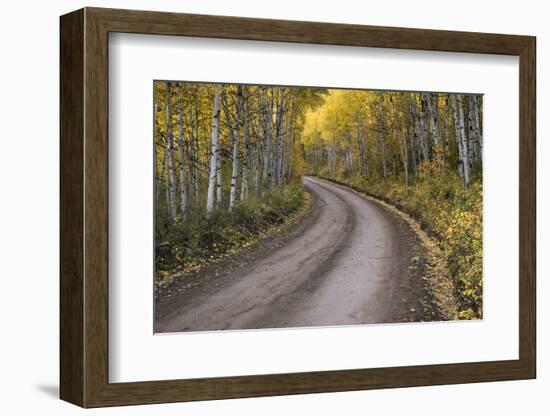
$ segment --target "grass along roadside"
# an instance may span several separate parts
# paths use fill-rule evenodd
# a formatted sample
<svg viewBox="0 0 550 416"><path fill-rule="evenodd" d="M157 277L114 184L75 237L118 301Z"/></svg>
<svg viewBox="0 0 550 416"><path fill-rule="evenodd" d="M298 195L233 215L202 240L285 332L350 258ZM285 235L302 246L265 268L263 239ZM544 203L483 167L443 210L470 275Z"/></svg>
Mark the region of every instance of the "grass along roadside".
<svg viewBox="0 0 550 416"><path fill-rule="evenodd" d="M237 204L233 210L218 210L211 217L204 216L177 220L157 251L155 258L155 287L160 288L173 281L183 279L188 275L198 272L205 267L228 258L251 246L269 236L278 233L301 220L309 210L311 199L300 182L294 181L279 189L275 188L259 197Z"/></svg>
<svg viewBox="0 0 550 416"><path fill-rule="evenodd" d="M360 178L336 179L319 174L319 178L352 188L359 195L382 204L404 219L416 233L428 251L430 257L426 279L433 290L436 304L449 319L478 319L482 317L482 192L480 183L474 183L469 190L464 190L459 182L452 179L438 178L436 183L429 178L412 185L406 186L401 183L373 183Z"/></svg>

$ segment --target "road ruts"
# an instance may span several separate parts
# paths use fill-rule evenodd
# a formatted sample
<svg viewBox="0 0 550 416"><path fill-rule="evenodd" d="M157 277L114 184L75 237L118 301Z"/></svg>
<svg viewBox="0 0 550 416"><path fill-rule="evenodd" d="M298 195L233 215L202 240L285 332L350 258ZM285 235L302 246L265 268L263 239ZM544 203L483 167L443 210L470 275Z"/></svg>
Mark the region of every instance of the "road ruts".
<svg viewBox="0 0 550 416"><path fill-rule="evenodd" d="M205 278L195 289L179 291L168 300L159 299L155 332L203 331L238 329L348 325L415 321L424 320L427 315L434 316L429 293L421 277L425 252L416 235L404 221L378 203L364 199L349 189L317 178L305 177L304 184L312 196L312 207L307 217L289 234L281 245L261 251L257 258L251 259L236 268L218 268L215 276Z"/></svg>

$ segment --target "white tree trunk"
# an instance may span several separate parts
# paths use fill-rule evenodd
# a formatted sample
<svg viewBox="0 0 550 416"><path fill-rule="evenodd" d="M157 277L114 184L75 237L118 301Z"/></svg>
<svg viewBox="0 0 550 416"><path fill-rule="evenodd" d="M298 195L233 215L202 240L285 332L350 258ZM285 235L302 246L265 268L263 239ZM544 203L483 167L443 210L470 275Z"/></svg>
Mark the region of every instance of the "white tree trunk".
<svg viewBox="0 0 550 416"><path fill-rule="evenodd" d="M474 116L476 132L478 140L479 152L479 160L482 160L483 154L483 143L482 126L480 117L481 113L481 106L480 101L482 100L481 96L474 96L474 108L475 118Z"/></svg>
<svg viewBox="0 0 550 416"><path fill-rule="evenodd" d="M154 185L155 203L159 202L158 201L160 188L160 179L158 165L158 156L157 145L158 147L157 139L160 139L159 135L157 119L158 106L155 102L154 109L154 122L155 126L154 149Z"/></svg>
<svg viewBox="0 0 550 416"><path fill-rule="evenodd" d="M285 108L285 88L281 88L279 91L279 100L277 104L275 127L275 143L274 166L274 171L275 181L277 185L281 185L282 181L282 173L283 143L283 119Z"/></svg>
<svg viewBox="0 0 550 416"><path fill-rule="evenodd" d="M263 116L264 146L264 152L263 179L264 183L267 187L271 185L271 140L272 120L272 103L270 100L267 90L264 90L264 112Z"/></svg>
<svg viewBox="0 0 550 416"><path fill-rule="evenodd" d="M170 196L170 177L168 173L169 167L168 154L166 147L164 150L164 162L163 173L165 181L165 190L166 206L168 213L169 216L170 214L170 208L172 204Z"/></svg>
<svg viewBox="0 0 550 416"><path fill-rule="evenodd" d="M382 170L384 179L386 179L387 175L386 153L385 138L385 126L384 107L385 106L381 105L380 110L380 141L382 160Z"/></svg>
<svg viewBox="0 0 550 416"><path fill-rule="evenodd" d="M406 132L404 132L400 135L399 139L402 157L403 165L405 176L405 182L407 186L409 183L409 165L408 161L409 159L407 141L406 136Z"/></svg>
<svg viewBox="0 0 550 416"><path fill-rule="evenodd" d="M214 107L212 121L211 152L210 154L209 180L207 198L207 212L209 216L214 210L215 191L216 185L216 179L218 171L217 165L219 160L219 125L220 103L222 88L222 84L217 84L216 87L214 102Z"/></svg>
<svg viewBox="0 0 550 416"><path fill-rule="evenodd" d="M184 217L186 213L187 203L186 176L185 171L185 156L184 151L185 147L184 140L183 117L183 105L182 100L180 97L181 90L179 86L178 91L178 150L179 164L179 168L180 202L180 214Z"/></svg>
<svg viewBox="0 0 550 416"><path fill-rule="evenodd" d="M199 187L200 187L199 178L200 173L199 168L201 163L200 156L200 142L199 138L200 136L199 113L199 102L200 104L198 93L195 97L195 109L194 116L195 135L193 157L193 168L194 176L193 174L195 197L195 204L198 206L200 200Z"/></svg>
<svg viewBox="0 0 550 416"><path fill-rule="evenodd" d="M479 118L477 104L477 97L471 96L468 101L469 101L469 109L468 113L469 127L469 136L471 140L471 144L473 156L472 162L476 162L481 160L481 136L479 124Z"/></svg>
<svg viewBox="0 0 550 416"><path fill-rule="evenodd" d="M287 154L285 158L285 162L287 167L286 172L286 179L290 178L294 176L294 171L295 163L294 165L296 146L296 142L295 129L296 119L298 115L298 108L297 108L295 91L291 89L289 103L287 112L288 112L287 142L288 144L287 148L288 148Z"/></svg>
<svg viewBox="0 0 550 416"><path fill-rule="evenodd" d="M442 151L440 147L439 119L439 115L438 96L435 94L426 94L427 109L431 128L434 147L436 151L436 158L440 160L440 155ZM434 100L434 104L432 106L432 96Z"/></svg>
<svg viewBox="0 0 550 416"><path fill-rule="evenodd" d="M254 194L257 195L259 194L260 178L260 171L259 167L260 163L260 152L257 145L256 148L253 168L254 174Z"/></svg>
<svg viewBox="0 0 550 416"><path fill-rule="evenodd" d="M196 129L194 125L193 114L193 102L191 96L188 101L188 109L187 116L189 132L189 137L186 143L185 147L187 164L188 180L188 196L187 194L188 201L195 191L196 181L194 167L195 164L194 143L196 139Z"/></svg>
<svg viewBox="0 0 550 416"><path fill-rule="evenodd" d="M222 203L222 177L221 154L221 146L218 132L218 149L216 153L216 202L218 207L220 207Z"/></svg>
<svg viewBox="0 0 550 416"><path fill-rule="evenodd" d="M238 172L239 167L238 150L239 143L241 131L241 127L243 123L243 99L242 86L238 84L237 89L237 101L236 105L237 107L236 128L233 135L232 162L232 171L230 193L229 209L231 210L235 206L236 200Z"/></svg>
<svg viewBox="0 0 550 416"><path fill-rule="evenodd" d="M168 146L168 159L169 163L168 168L168 172L170 180L170 184L169 188L170 198L169 210L171 218L175 218L176 214L176 176L175 172L174 149L174 140L172 130L171 95L171 83L166 81L166 102L167 110L166 129L166 134Z"/></svg>
<svg viewBox="0 0 550 416"><path fill-rule="evenodd" d="M447 96L445 100L445 104L444 123L444 152L446 161L449 153L449 97Z"/></svg>
<svg viewBox="0 0 550 416"><path fill-rule="evenodd" d="M430 154L429 149L430 151L429 140L429 130L430 116L428 111L429 107L429 98L422 94L421 98L422 104L422 111L420 116L421 120L420 120L422 128L421 141L422 149L425 162L430 159Z"/></svg>
<svg viewBox="0 0 550 416"><path fill-rule="evenodd" d="M470 166L468 158L468 152L466 135L464 123L464 117L462 95L458 94L451 95L454 111L455 124L458 136L456 140L458 145L460 163L462 170L462 174L465 186L468 187L470 183Z"/></svg>
<svg viewBox="0 0 550 416"><path fill-rule="evenodd" d="M422 125L422 121L418 114L416 107L417 107L416 99L413 93L410 97L410 111L412 122L412 129L415 140L415 145L417 153L418 165L423 161L428 161L428 156L427 151L424 140L424 134L421 127Z"/></svg>
<svg viewBox="0 0 550 416"><path fill-rule="evenodd" d="M249 118L248 107L248 94L246 86L244 89L244 98L243 103L244 107L243 118L244 116L243 135L243 154L242 169L241 190L240 199L245 200L248 196L248 181L249 159L249 149L250 145L249 140L249 123L248 116Z"/></svg>

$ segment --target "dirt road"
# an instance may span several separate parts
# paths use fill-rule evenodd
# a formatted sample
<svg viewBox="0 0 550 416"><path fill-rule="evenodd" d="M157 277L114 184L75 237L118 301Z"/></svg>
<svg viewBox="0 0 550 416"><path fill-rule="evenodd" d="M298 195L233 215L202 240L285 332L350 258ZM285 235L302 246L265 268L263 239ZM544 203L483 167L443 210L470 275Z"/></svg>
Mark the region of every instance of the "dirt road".
<svg viewBox="0 0 550 416"><path fill-rule="evenodd" d="M165 332L319 326L403 322L440 319L432 303L430 292L422 278L425 252L416 235L402 219L379 204L365 199L344 187L312 177L304 177L304 184L312 196L312 209L301 222L276 239L261 243L247 252L236 262L218 265L200 276L193 277L197 283L190 289L182 283L175 283L168 291L157 298L156 307L155 332Z"/></svg>

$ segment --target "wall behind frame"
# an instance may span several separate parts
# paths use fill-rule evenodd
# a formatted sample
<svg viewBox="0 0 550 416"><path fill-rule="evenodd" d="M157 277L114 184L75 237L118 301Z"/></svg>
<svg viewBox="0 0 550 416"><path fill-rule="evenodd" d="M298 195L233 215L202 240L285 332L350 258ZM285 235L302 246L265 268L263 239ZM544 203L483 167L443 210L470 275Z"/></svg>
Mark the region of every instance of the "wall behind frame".
<svg viewBox="0 0 550 416"><path fill-rule="evenodd" d="M121 0L116 2L55 0L48 2L22 0L4 4L0 16L2 36L2 63L1 67L2 97L0 101L1 126L0 177L3 192L0 207L0 303L4 343L0 343L1 388L5 392L0 408L6 415L39 412L43 414L76 415L83 411L56 399L58 380L58 158L59 15L84 6L93 6L288 19L536 35L538 43L538 196L538 302L539 356L538 379L533 381L508 382L269 398L92 410L88 414L117 415L269 415L312 413L321 415L378 413L415 415L514 414L544 415L549 406L546 393L550 387L550 363L544 355L549 333L542 331L542 325L549 316L543 302L550 297L549 286L542 279L548 269L548 261L543 258L543 246L550 236L549 221L542 220L541 213L549 209L548 191L543 192L543 184L550 181L550 170L541 166L550 163L550 146L543 141L542 116L550 98L546 62L550 54L550 34L543 2L532 0L517 2L463 0L455 4L427 1L358 2L350 0L255 2L251 0L230 0L222 3L214 0Z"/></svg>

